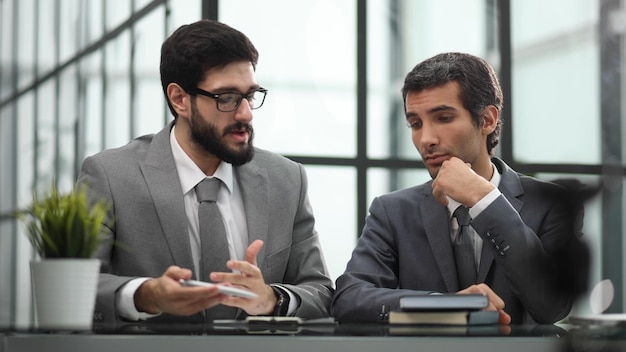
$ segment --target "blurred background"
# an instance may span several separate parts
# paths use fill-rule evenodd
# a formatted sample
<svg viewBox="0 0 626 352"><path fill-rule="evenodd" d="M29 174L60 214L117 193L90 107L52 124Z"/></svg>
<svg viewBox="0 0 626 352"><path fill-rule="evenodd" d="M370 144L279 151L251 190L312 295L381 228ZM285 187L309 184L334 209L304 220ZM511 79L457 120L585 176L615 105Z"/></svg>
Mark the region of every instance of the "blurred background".
<svg viewBox="0 0 626 352"><path fill-rule="evenodd" d="M624 67L626 23L626 9L622 0L244 0L0 0L0 214L30 203L33 192L46 191L54 179L62 190L71 189L83 158L105 149L121 146L136 136L159 131L171 119L160 87L159 64L161 42L179 26L203 18L217 19L247 34L260 52L256 78L269 92L264 106L255 112L256 145L303 163L309 176L309 191L327 263L334 281L343 271L364 223L369 203L377 195L425 182L430 179L412 143L405 121L400 91L405 74L420 61L444 51L462 51L483 57L497 69L505 94L504 131L496 154L518 171L544 179L575 178L586 184L603 184L602 190L585 205L585 240L592 252L590 287L603 280L612 282L616 297L607 312L624 312L624 198L626 96ZM33 254L21 224L9 219L0 222L0 326L28 326L33 319L29 266ZM583 296L574 312L589 312L589 301Z"/></svg>

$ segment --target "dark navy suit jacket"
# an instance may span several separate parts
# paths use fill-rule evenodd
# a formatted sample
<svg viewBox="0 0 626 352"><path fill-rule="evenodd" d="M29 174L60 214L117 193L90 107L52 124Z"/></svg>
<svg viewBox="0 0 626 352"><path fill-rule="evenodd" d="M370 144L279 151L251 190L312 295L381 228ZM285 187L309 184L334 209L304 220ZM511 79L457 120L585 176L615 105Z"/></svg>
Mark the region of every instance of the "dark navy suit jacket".
<svg viewBox="0 0 626 352"><path fill-rule="evenodd" d="M336 280L336 291L332 305L332 313L337 320L348 322L367 322L380 321L382 310L387 312L399 308L399 299L403 295L454 292L464 289L458 286L450 233L449 215L446 207L438 203L433 196L431 182L374 198L361 236L343 275ZM565 317L571 310L573 298L557 286L559 270L555 270L556 254L572 236L571 218L566 205L555 196L558 186L517 173L500 160L494 157L493 161L502 176L499 188L502 194L470 223L484 241L477 280L490 286L505 302L505 311L512 317L512 323L553 323Z"/></svg>

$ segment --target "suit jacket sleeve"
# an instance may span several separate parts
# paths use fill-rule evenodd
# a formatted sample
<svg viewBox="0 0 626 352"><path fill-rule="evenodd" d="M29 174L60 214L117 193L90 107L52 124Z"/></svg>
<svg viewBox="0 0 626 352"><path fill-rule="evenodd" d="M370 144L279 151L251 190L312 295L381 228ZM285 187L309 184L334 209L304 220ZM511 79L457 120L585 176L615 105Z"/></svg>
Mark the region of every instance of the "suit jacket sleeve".
<svg viewBox="0 0 626 352"><path fill-rule="evenodd" d="M308 183L305 171L302 165L298 164L298 178L299 190L297 194L298 203L292 225L290 246L276 253L272 253L270 257L280 257L281 262L287 256L287 262L282 279L276 278L276 282L268 282L277 284L289 290L298 296L300 305L292 315L309 319L329 316L329 307L333 292L332 282L328 276L318 234L314 226L315 222L313 212L307 194ZM264 272L276 272L275 268L267 267ZM273 261L268 258L267 264L272 266Z"/></svg>
<svg viewBox="0 0 626 352"><path fill-rule="evenodd" d="M344 274L337 279L336 290L332 305L332 314L340 322L379 322L387 319L385 313L399 308L399 298L408 294L427 294L434 291L424 291L404 289L400 288L399 270L398 235L395 230L398 225L390 221L391 215L396 214L401 210L391 204L385 203L379 198L375 198L371 204L364 228Z"/></svg>
<svg viewBox="0 0 626 352"><path fill-rule="evenodd" d="M494 257L497 264L502 267L507 279L509 288L520 301L532 319L538 323L553 323L567 316L573 304L571 294L560 289L558 285L559 279L556 268L559 258L557 254L573 237L572 222L567 206L553 197L545 196L554 192L542 187L543 192L535 192L532 187L526 187L523 207L518 213L502 194L486 209L472 221L472 225L494 252Z"/></svg>
<svg viewBox="0 0 626 352"><path fill-rule="evenodd" d="M115 303L115 295L118 289L122 287L125 283L134 278L107 274L110 264L111 253L115 242L115 236L114 207L111 206L107 214L101 233L103 240L96 253L95 257L101 260L101 272L98 285L97 297L94 316L94 320L112 323L118 321ZM105 169L92 157L87 157L83 163L77 183L88 185L89 189L89 197L93 200L104 199L109 205L113 205L112 197L109 189Z"/></svg>

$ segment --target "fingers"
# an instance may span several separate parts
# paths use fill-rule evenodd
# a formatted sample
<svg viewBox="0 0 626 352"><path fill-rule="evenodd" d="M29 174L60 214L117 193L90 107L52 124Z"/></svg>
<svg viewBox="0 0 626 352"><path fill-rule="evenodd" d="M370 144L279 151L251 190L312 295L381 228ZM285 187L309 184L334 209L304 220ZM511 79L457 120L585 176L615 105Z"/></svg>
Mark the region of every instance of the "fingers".
<svg viewBox="0 0 626 352"><path fill-rule="evenodd" d="M444 191L442 187L441 188L437 182L436 184L436 180L432 183L432 187L433 191L432 192L435 199L438 203L444 206L448 206L448 197L446 193Z"/></svg>
<svg viewBox="0 0 626 352"><path fill-rule="evenodd" d="M225 265L234 272L214 272L210 273L210 280L214 282L225 283L230 283L232 284L246 286L244 283L247 279L262 278L262 274L259 268L255 265L246 261L229 260Z"/></svg>
<svg viewBox="0 0 626 352"><path fill-rule="evenodd" d="M471 169L471 165L456 157L453 157L443 162L432 184L433 194L436 200L443 205L447 205L448 203L444 196L448 196L457 201L471 208L474 205L487 194L495 188L488 180L479 175Z"/></svg>
<svg viewBox="0 0 626 352"><path fill-rule="evenodd" d="M229 260L226 264L227 268L235 271L234 273L216 272L212 272L210 275L210 280L215 282L237 284L246 287L243 280L247 278L255 278L262 277L260 270L257 266L257 256L263 245L263 241L257 239L249 245L246 251L246 261Z"/></svg>
<svg viewBox="0 0 626 352"><path fill-rule="evenodd" d="M226 305L240 308L250 315L268 315L273 312L276 302L276 297L273 290L270 286L263 283L257 286L250 288L250 291L257 293L258 297L253 299L238 297L228 297L221 303Z"/></svg>
<svg viewBox="0 0 626 352"><path fill-rule="evenodd" d="M499 324L504 325L509 325L511 322L511 318L509 314L508 314L503 310L498 310L499 314Z"/></svg>
<svg viewBox="0 0 626 352"><path fill-rule="evenodd" d="M211 279L219 282L222 284L237 286L257 294L257 298L247 298L228 296L219 303L240 308L250 315L271 314L275 305L276 299L273 289L266 284L259 268L245 261L229 261L227 264L229 268L239 270L240 273L211 273Z"/></svg>
<svg viewBox="0 0 626 352"><path fill-rule="evenodd" d="M458 293L463 294L480 294L484 295L488 297L489 303L492 309L491 310L503 310L505 305L503 300L487 285L483 283L479 283L481 284L473 285L467 288L458 292Z"/></svg>
<svg viewBox="0 0 626 352"><path fill-rule="evenodd" d="M170 300L168 300L163 311L171 314L187 316L192 315L221 303L226 297L226 295L219 293L217 287L205 288L207 287L182 287L178 289L180 292L175 294L173 293Z"/></svg>
<svg viewBox="0 0 626 352"><path fill-rule="evenodd" d="M237 286L257 294L257 298L252 299L239 297L226 297L219 303L240 308L250 315L271 314L276 302L276 297L272 288L266 284L262 274L257 265L257 256L264 243L260 240L256 240L249 245L246 251L246 261L230 260L225 264L234 272L211 272L210 279L221 284Z"/></svg>
<svg viewBox="0 0 626 352"><path fill-rule="evenodd" d="M230 285L237 286L257 294L257 298L247 298L228 296L221 299L220 303L226 305L240 308L250 315L271 314L276 302L276 297L272 288L265 283L263 276L257 265L257 256L264 244L262 240L255 240L249 246L246 251L246 261L230 260L225 265L234 272L211 272L210 279L223 285Z"/></svg>
<svg viewBox="0 0 626 352"><path fill-rule="evenodd" d="M219 292L217 287L182 287L178 281L180 279L190 279L192 275L190 270L181 268L176 266L170 266L160 277L147 280L136 290L134 298L135 305L138 311L155 314L164 312L175 315L191 315L221 303L227 297Z"/></svg>
<svg viewBox="0 0 626 352"><path fill-rule="evenodd" d="M439 203L447 207L448 201L447 197L454 194L454 187L456 187L457 178L460 172L458 168L464 163L456 157L452 157L452 158L443 162L436 177L432 182L433 195L438 203ZM459 200L453 197L451 197L454 199Z"/></svg>
<svg viewBox="0 0 626 352"><path fill-rule="evenodd" d="M481 294L487 296L489 302L487 310L493 310L499 312L499 323L506 325L510 324L511 318L509 314L504 311L505 306L504 302L487 284L481 283L482 284L473 285L465 289L458 292L458 294Z"/></svg>
<svg viewBox="0 0 626 352"><path fill-rule="evenodd" d="M215 282L224 282L242 286L245 287L249 287L246 283L250 278L255 279L262 278L261 272L257 265L257 256L264 243L260 240L255 240L249 246L246 251L246 261L229 260L226 264L228 268L236 272L233 273L215 272L210 273L210 279Z"/></svg>

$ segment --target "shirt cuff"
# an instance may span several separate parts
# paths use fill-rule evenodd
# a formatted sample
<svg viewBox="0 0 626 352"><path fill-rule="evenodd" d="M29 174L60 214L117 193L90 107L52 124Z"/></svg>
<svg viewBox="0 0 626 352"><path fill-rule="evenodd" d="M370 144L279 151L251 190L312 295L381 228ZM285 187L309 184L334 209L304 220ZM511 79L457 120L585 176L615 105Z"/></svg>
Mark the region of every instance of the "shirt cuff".
<svg viewBox="0 0 626 352"><path fill-rule="evenodd" d="M469 214L472 219L476 217L501 195L501 193L498 188L495 188L485 196L471 208L469 210Z"/></svg>
<svg viewBox="0 0 626 352"><path fill-rule="evenodd" d="M137 311L134 302L134 295L139 286L150 278L138 278L129 281L119 290L117 291L115 299L118 314L125 319L132 321L144 320L153 317L160 315L158 314L151 314Z"/></svg>

